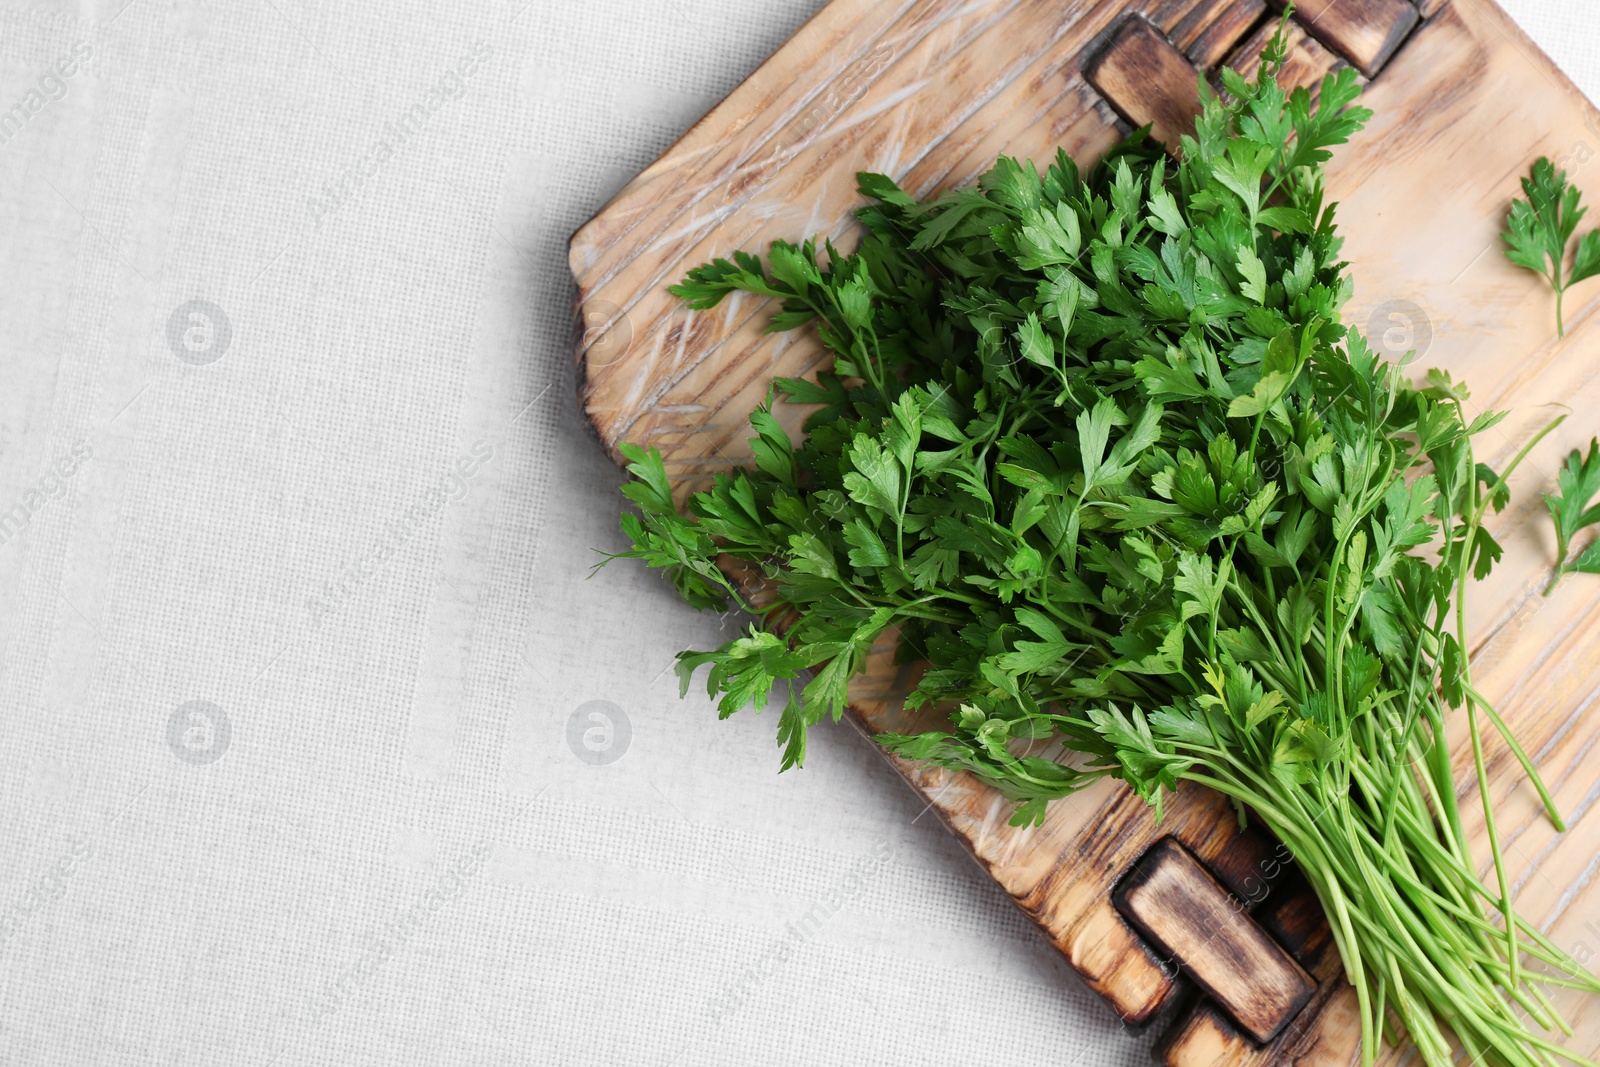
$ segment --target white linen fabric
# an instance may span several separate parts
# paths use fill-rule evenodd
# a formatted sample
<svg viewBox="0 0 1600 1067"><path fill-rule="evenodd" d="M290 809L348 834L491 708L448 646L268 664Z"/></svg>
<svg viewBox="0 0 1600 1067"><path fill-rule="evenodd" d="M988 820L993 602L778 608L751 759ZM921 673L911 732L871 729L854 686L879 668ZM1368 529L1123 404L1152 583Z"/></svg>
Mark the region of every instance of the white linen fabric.
<svg viewBox="0 0 1600 1067"><path fill-rule="evenodd" d="M0 6L0 688L0 1063L85 1065L700 1064L1138 1064L1151 1037L1131 1037L859 737L844 727L817 730L806 770L778 776L771 718L717 719L702 693L678 699L672 653L713 642L732 621L694 615L639 565L614 565L589 578L596 548L617 550L618 478L575 411L566 238L814 12L820 0L354 0L336 5L297 0L41 0ZM1600 90L1600 11L1552 0L1505 2L1591 96Z"/></svg>

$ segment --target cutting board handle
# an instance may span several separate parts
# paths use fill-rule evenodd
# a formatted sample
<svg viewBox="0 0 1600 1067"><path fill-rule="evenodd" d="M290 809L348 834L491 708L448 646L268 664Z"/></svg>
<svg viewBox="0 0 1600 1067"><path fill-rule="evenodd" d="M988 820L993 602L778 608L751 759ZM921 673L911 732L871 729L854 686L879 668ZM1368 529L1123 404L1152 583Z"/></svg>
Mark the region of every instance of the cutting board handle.
<svg viewBox="0 0 1600 1067"><path fill-rule="evenodd" d="M1181 134L1191 128L1199 107L1197 83L1204 61L1214 54L1225 54L1222 64L1246 74L1251 73L1265 43L1276 29L1278 15L1267 12L1261 0L1232 0L1231 10L1217 15L1211 25L1233 29L1233 37L1221 50L1211 34L1184 53L1143 14L1129 14L1113 32L1106 46L1085 64L1085 77L1124 120L1137 127L1151 124L1154 137L1175 147ZM1297 0L1289 31L1290 60L1286 67L1287 82L1313 82L1328 67L1349 64L1368 80L1377 76L1423 21L1423 13L1412 0ZM1443 6L1438 0L1420 0L1432 12ZM1282 11L1288 0L1268 0L1276 11Z"/></svg>
<svg viewBox="0 0 1600 1067"><path fill-rule="evenodd" d="M1137 931L1214 1001L1251 1037L1264 1044L1277 1036L1314 995L1316 983L1297 961L1248 914L1245 903L1234 896L1174 837L1161 838L1143 854L1113 890L1113 904Z"/></svg>

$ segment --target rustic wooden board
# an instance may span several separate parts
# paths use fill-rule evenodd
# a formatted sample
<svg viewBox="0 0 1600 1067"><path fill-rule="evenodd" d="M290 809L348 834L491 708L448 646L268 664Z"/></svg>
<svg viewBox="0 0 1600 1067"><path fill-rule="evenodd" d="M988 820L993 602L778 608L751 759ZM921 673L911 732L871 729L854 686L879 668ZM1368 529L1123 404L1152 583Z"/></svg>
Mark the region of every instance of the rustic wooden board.
<svg viewBox="0 0 1600 1067"><path fill-rule="evenodd" d="M1148 18L1192 63L1248 65L1264 38L1261 0L834 0L746 82L627 187L571 242L584 328L579 340L582 404L610 454L622 440L658 445L681 493L746 457L747 416L774 377L813 371L824 354L808 335L762 336L769 307L738 297L709 312L688 313L664 290L690 267L736 248L761 251L771 239L827 234L849 246L856 170L885 171L919 196L974 179L1001 152L1047 160L1059 144L1081 161L1097 157L1127 130L1086 74L1132 13ZM1600 180L1580 167L1600 150L1600 116L1490 0L1426 0L1400 44L1335 18L1336 6L1298 39L1289 76L1306 80L1346 60L1375 71L1364 102L1378 113L1366 132L1337 155L1329 175L1359 288L1348 314L1395 351L1423 347L1421 366L1444 365L1471 383L1481 405L1516 409L1487 447L1491 464L1505 460L1560 400L1577 414L1538 448L1515 483L1517 505L1491 524L1508 553L1497 573L1472 593L1471 619L1478 687L1499 705L1537 758L1572 828L1556 836L1504 746L1491 745L1491 773L1523 913L1581 959L1600 950L1600 814L1600 713L1600 583L1576 576L1547 601L1539 595L1554 545L1538 494L1551 483L1561 455L1600 428L1600 388L1593 361L1600 282L1570 295L1567 339L1555 339L1552 298L1537 279L1505 262L1496 237L1507 200L1537 154L1561 160L1597 196ZM1053 806L1043 827L1009 828L1004 801L966 776L895 761L898 769L1079 972L1127 1022L1140 1023L1185 997L1183 979L1113 909L1110 889L1153 843L1170 834L1243 902L1259 903L1282 866L1275 844L1237 830L1231 807L1203 789L1183 789L1160 825L1130 792L1109 782ZM1315 996L1267 1047L1255 1043L1219 1008L1203 999L1170 1030L1163 1055L1176 1066L1259 1063L1348 1064L1357 1052L1352 1000L1314 904L1292 886L1272 891L1256 915L1319 983ZM888 637L852 693L852 720L865 732L907 727L904 669L892 667ZM1578 1030L1568 1046L1591 1057L1600 1052L1600 998L1557 998ZM1357 9L1397 14L1393 4L1342 0Z"/></svg>

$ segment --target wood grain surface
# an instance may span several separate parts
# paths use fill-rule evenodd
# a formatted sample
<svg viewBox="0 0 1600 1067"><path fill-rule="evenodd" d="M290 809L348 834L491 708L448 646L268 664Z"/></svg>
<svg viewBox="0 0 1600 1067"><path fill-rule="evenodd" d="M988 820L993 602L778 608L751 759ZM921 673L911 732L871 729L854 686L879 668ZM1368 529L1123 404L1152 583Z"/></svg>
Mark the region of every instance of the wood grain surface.
<svg viewBox="0 0 1600 1067"><path fill-rule="evenodd" d="M1000 152L1046 160L1060 145L1081 161L1093 160L1128 130L1085 74L1134 14L1146 19L1188 63L1249 67L1268 31L1260 2L1204 0L834 0L748 80L628 186L572 240L571 267L579 285L581 400L602 445L614 455L621 440L659 446L680 494L747 457L748 416L776 375L805 375L825 358L810 334L762 335L770 307L739 296L708 312L687 313L664 289L694 265L737 248L761 252L772 239L826 235L851 246L856 170L885 171L918 196L974 180ZM1473 385L1475 405L1514 410L1484 444L1486 462L1503 463L1561 402L1576 414L1538 447L1513 483L1514 505L1489 524L1507 550L1502 566L1469 596L1476 683L1513 723L1569 818L1569 833L1555 834L1515 761L1498 741L1489 747L1492 786L1523 913L1581 959L1600 950L1600 769L1600 654L1600 581L1575 576L1547 600L1538 593L1549 572L1554 541L1538 494L1550 486L1561 456L1600 428L1598 283L1569 295L1567 338L1555 338L1552 295L1539 279L1506 263L1496 237L1508 201L1536 155L1549 154L1600 195L1600 121L1593 108L1490 0L1428 0L1392 55L1300 26L1286 79L1307 81L1353 56L1376 71L1363 102L1377 113L1367 130L1337 154L1328 174L1358 288L1346 315L1395 358L1416 347L1420 366L1444 366ZM1257 901L1283 869L1275 844L1238 829L1232 808L1209 791L1187 787L1169 801L1163 824L1128 790L1107 782L1053 805L1042 827L1015 829L1002 798L965 775L893 761L979 862L1123 1019L1136 1025L1182 1003L1162 1053L1172 1065L1349 1064L1358 1052L1353 998L1305 888L1274 888L1254 914L1318 983L1312 999L1269 1044L1256 1042L1217 1003L1196 996L1111 904L1113 886L1159 837L1177 840L1234 896ZM852 721L867 734L910 724L899 700L915 668L893 666L887 634L852 692ZM1568 1046L1591 1057L1600 1052L1600 998L1555 998L1577 1029ZM1460 767L1469 763L1462 721L1453 748ZM779 410L795 432L803 413ZM1477 796L1462 791L1469 822Z"/></svg>
<svg viewBox="0 0 1600 1067"><path fill-rule="evenodd" d="M1191 131L1201 108L1196 68L1166 35L1144 17L1125 18L1105 49L1085 67L1085 77L1124 120L1134 127L1150 125L1152 136L1172 147L1178 144L1181 134Z"/></svg>

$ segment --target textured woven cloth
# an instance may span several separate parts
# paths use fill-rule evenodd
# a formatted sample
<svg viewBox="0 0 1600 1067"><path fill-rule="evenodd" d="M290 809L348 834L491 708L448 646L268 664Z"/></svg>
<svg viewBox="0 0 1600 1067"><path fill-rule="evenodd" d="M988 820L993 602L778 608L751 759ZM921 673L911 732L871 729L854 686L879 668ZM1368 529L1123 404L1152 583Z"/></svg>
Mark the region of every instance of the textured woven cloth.
<svg viewBox="0 0 1600 1067"><path fill-rule="evenodd" d="M702 695L680 702L668 668L675 650L716 640L720 620L692 615L638 566L613 566L586 580L596 547L617 549L618 478L575 413L566 240L577 226L795 30L820 0L472 0L312 3L307 0L49 0L0 7L0 279L0 1064L384 1065L403 1064L1136 1064L1150 1040L1130 1037L860 738L847 729L817 730L806 771L778 776L769 719L717 721ZM1557 0L1505 2L1591 96L1600 91L1600 12Z"/></svg>

